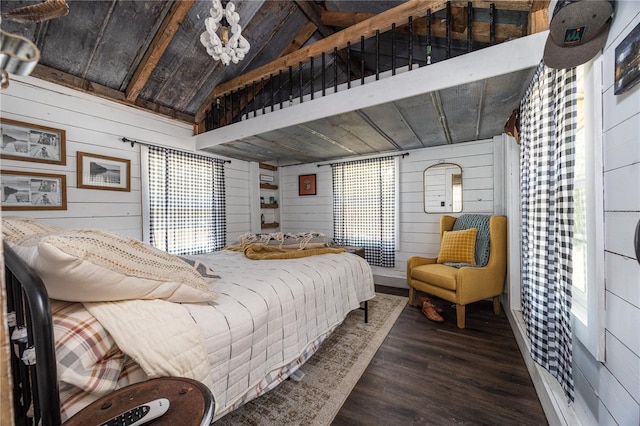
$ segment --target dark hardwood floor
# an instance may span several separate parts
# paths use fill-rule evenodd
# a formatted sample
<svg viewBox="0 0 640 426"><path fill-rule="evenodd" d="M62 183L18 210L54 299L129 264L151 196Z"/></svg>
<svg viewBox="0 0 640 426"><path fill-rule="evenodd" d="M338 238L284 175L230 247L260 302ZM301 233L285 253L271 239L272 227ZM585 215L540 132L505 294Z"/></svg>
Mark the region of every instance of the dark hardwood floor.
<svg viewBox="0 0 640 426"><path fill-rule="evenodd" d="M444 311L445 322L440 324L429 321L416 307L406 307L334 420L333 425L458 425L463 424L486 425L546 425L547 421L505 314L495 316L491 301L474 303L466 307L466 329L457 329L455 322L455 307L445 301L433 299ZM377 286L375 291L408 296L408 290Z"/></svg>

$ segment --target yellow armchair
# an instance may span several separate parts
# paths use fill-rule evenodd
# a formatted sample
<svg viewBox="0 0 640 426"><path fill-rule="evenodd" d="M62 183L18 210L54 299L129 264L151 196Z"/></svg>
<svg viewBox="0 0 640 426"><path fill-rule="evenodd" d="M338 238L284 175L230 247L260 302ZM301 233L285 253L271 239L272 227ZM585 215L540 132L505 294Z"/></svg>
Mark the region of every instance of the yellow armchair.
<svg viewBox="0 0 640 426"><path fill-rule="evenodd" d="M407 261L407 283L409 287L409 303L413 305L416 290L435 296L456 304L457 327L465 329L465 305L492 297L495 315L500 315L500 302L499 298L503 291L506 274L507 256L507 220L505 216L494 215L489 218L489 234L490 246L488 263L483 267L465 267L457 268L438 263L436 258L429 258L417 256L410 257ZM450 216L442 216L440 220L440 239L441 243L445 231L451 231L457 218Z"/></svg>

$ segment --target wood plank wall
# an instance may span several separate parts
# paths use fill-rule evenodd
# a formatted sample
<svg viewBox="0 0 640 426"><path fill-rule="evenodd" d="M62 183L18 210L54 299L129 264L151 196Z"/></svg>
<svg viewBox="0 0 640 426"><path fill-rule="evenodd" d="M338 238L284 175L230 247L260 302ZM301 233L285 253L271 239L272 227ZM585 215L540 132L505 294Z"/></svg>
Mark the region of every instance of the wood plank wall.
<svg viewBox="0 0 640 426"><path fill-rule="evenodd" d="M640 24L640 2L621 1L616 4L615 16L602 59L604 211L604 237L605 283L605 337L606 359L604 363L597 362L582 345L576 345L574 355L576 367L574 371L577 389L588 403L588 408L599 424L638 424L640 417L640 334L637 326L640 322L640 267L633 249L633 234L640 215L640 84L621 95L614 95L615 47Z"/></svg>
<svg viewBox="0 0 640 426"><path fill-rule="evenodd" d="M436 256L439 249L439 225L440 213L425 213L423 205L423 173L426 168L441 161L459 164L463 171L463 213L477 213L492 214L500 209L501 201L494 196L494 150L499 149L503 137L498 137L496 141L492 139L468 143L412 150L409 155L399 160L399 188L398 235L399 249L396 256L396 268L374 268L377 284L405 287L406 261L410 256L417 254ZM283 231L292 233L314 231L321 232L327 235L333 235L331 166L318 167L318 163L280 167L280 179L282 191L281 224ZM298 175L317 174L317 196L298 196Z"/></svg>
<svg viewBox="0 0 640 426"><path fill-rule="evenodd" d="M122 137L147 143L160 145L193 152L192 127L183 123L170 120L30 77L11 77L10 87L2 92L2 117L66 130L66 166L2 159L2 169L62 174L66 175L68 207L66 211L3 211L2 215L16 215L40 219L68 229L93 228L116 232L139 239L143 239L140 167L140 146L121 142ZM76 188L76 155L80 151L131 160L131 192L82 189ZM249 229L248 190L248 162L234 160L231 164L226 164L229 238L235 238Z"/></svg>

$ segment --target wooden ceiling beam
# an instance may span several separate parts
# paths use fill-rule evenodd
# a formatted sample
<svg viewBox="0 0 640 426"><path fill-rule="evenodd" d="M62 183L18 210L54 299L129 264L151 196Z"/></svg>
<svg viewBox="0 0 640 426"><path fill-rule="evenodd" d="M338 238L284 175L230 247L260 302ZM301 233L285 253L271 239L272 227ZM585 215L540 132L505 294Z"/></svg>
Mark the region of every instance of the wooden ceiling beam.
<svg viewBox="0 0 640 426"><path fill-rule="evenodd" d="M323 13L323 21L325 25L336 26L344 24L354 24L366 19L368 14L345 12L332 12L325 14ZM527 32L523 31L523 27L512 24L502 24L496 23L496 41L501 42L515 37L519 37L535 32ZM475 21L472 26L474 41L486 42L490 42L490 27L488 22L481 22ZM432 36L438 38L446 38L446 23L439 19L432 18ZM412 30L414 34L426 35L426 16L420 17L414 17ZM453 27L452 31L452 38L462 40L467 39L466 26L466 15L460 18L464 24L464 28ZM398 32L407 32L407 24L396 27ZM464 10L464 8L452 8L454 11L459 10Z"/></svg>
<svg viewBox="0 0 640 426"><path fill-rule="evenodd" d="M523 12L530 12L532 4L535 0L516 0L504 1L500 0L496 1L477 1L472 1L474 9L489 9L493 3L497 9L506 10L518 11ZM467 7L469 2L461 0L454 0L450 2L452 7Z"/></svg>
<svg viewBox="0 0 640 426"><path fill-rule="evenodd" d="M318 31L324 36L322 37L327 37L336 32L332 29L327 27L322 21L321 16L323 11L315 3L307 1L299 0L295 0L295 2L299 8L307 18L310 21L316 26Z"/></svg>
<svg viewBox="0 0 640 426"><path fill-rule="evenodd" d="M335 33L334 29L329 28L322 23L321 15L322 11L319 6L312 2L299 0L295 0L298 6L311 22L315 24L318 30L324 37L328 37ZM355 78L361 78L360 65L356 60L351 60L351 72ZM338 57L346 68L349 60L346 54L342 51L338 51Z"/></svg>
<svg viewBox="0 0 640 426"><path fill-rule="evenodd" d="M525 0L517 1L499 1L495 2L487 1L473 1L473 5L474 9L489 9L491 4L494 3L498 9L521 11L525 11L533 13L542 9L546 10L550 0ZM321 14L321 20L324 25L333 27L346 28L368 19L372 18L376 15L369 13L347 12L342 12L323 10ZM466 8L468 5L466 1L451 1L452 8ZM414 16L414 23L421 18L425 18Z"/></svg>
<svg viewBox="0 0 640 426"><path fill-rule="evenodd" d="M533 34L544 31L549 29L549 21L548 8L550 1L548 0L534 0L530 12L528 22L528 34Z"/></svg>
<svg viewBox="0 0 640 426"><path fill-rule="evenodd" d="M194 116L178 112L170 108L159 105L142 99L138 99L134 101L129 101L126 97L125 93L63 72L40 64L37 64L31 76L60 85L122 104L141 110L193 125L195 121Z"/></svg>
<svg viewBox="0 0 640 426"><path fill-rule="evenodd" d="M371 18L375 16L375 14L371 13L338 12L334 11L323 10L321 14L321 20L324 25L342 28L346 28Z"/></svg>
<svg viewBox="0 0 640 426"><path fill-rule="evenodd" d="M141 91L148 80L157 64L169 45L189 11L195 0L182 0L180 1L175 1L154 37L150 45L138 66L125 92L127 100L133 102L137 99Z"/></svg>
<svg viewBox="0 0 640 426"><path fill-rule="evenodd" d="M303 26L294 37L287 47L283 50L279 56L280 57L287 55L298 50L310 39L317 29L317 26L312 22L306 22Z"/></svg>

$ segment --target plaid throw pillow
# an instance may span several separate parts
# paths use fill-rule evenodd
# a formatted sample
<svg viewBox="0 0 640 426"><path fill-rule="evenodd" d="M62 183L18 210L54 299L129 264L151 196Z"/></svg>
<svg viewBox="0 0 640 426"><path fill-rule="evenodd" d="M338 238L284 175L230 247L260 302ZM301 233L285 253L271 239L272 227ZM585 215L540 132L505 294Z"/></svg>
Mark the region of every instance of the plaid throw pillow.
<svg viewBox="0 0 640 426"><path fill-rule="evenodd" d="M455 231L445 231L442 238L440 250L437 259L437 263L451 262L460 263L467 263L475 266L475 250L477 231L475 227L470 229Z"/></svg>

